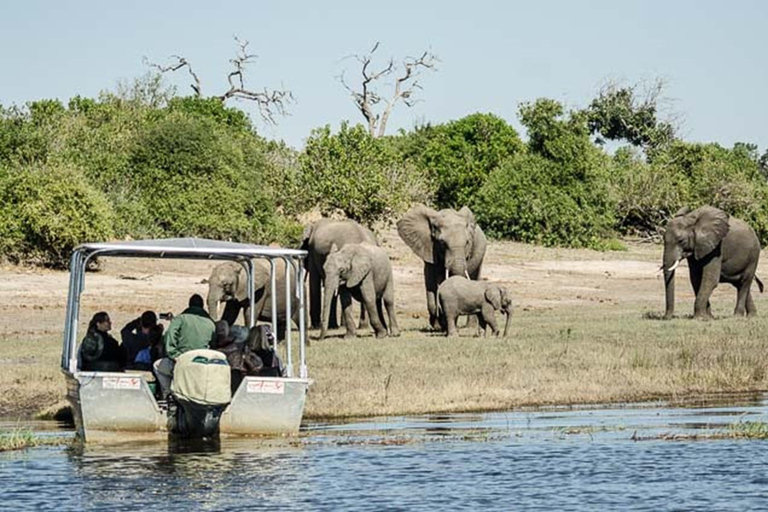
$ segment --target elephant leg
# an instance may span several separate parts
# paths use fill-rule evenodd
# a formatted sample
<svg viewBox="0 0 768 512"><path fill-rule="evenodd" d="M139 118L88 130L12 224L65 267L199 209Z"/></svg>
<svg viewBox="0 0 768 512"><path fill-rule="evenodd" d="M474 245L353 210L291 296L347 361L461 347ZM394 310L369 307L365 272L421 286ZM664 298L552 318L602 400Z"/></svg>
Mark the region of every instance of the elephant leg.
<svg viewBox="0 0 768 512"><path fill-rule="evenodd" d="M383 303L383 297L378 297L376 301L376 308L380 323L384 326L385 330L389 331L387 321L385 317Z"/></svg>
<svg viewBox="0 0 768 512"><path fill-rule="evenodd" d="M499 332L498 326L496 320L495 310L493 308L490 304L483 305L482 311L480 316L487 325L491 327L492 333L494 336L498 336Z"/></svg>
<svg viewBox="0 0 768 512"><path fill-rule="evenodd" d="M469 315L467 319L467 323L466 325L469 329L473 329L477 330L481 329L485 330L485 327L479 327L479 320L480 316L476 315ZM479 281L482 268L482 261L476 268L472 269L468 269L468 275L470 280Z"/></svg>
<svg viewBox="0 0 768 512"><path fill-rule="evenodd" d="M321 310L322 306L321 299L321 275L315 270L310 268L309 277L310 302L309 306L311 326L312 329L319 329L321 326Z"/></svg>
<svg viewBox="0 0 768 512"><path fill-rule="evenodd" d="M470 319L474 318L474 323L476 324L475 331L475 337L480 337L486 335L487 323L482 313L476 313L478 314L469 315L468 324L470 323Z"/></svg>
<svg viewBox="0 0 768 512"><path fill-rule="evenodd" d="M444 310L447 336L450 337L458 337L459 333L457 327L457 322L458 315L455 314L455 312L445 312Z"/></svg>
<svg viewBox="0 0 768 512"><path fill-rule="evenodd" d="M384 291L383 298L383 303L386 308L388 314L390 335L394 337L398 337L400 333L396 318L394 299L394 287L391 278Z"/></svg>
<svg viewBox="0 0 768 512"><path fill-rule="evenodd" d="M377 310L377 302L373 280L371 276L365 278L360 286L360 294L362 301L370 319L371 324L375 332L375 336L378 338L385 337L387 333L386 327L381 322Z"/></svg>
<svg viewBox="0 0 768 512"><path fill-rule="evenodd" d="M356 330L353 318L352 297L348 289L343 288L339 290L339 294L342 310L342 314L346 320L345 325L346 329L345 338L356 338Z"/></svg>
<svg viewBox="0 0 768 512"><path fill-rule="evenodd" d="M699 290L696 296L694 307L694 318L703 319L708 319L712 318L710 299L711 295L719 282L721 265L719 259L712 259L714 260L705 265L701 273L701 280L699 286Z"/></svg>
<svg viewBox="0 0 768 512"><path fill-rule="evenodd" d="M693 266L689 266L689 272L691 283L695 296L699 296L699 291L701 287L702 275L701 269ZM711 304L708 299L706 306L706 314L708 317L712 317L711 308Z"/></svg>
<svg viewBox="0 0 768 512"><path fill-rule="evenodd" d="M750 291L752 280L748 278L739 283L737 287L737 299L735 308L734 315L739 316L744 316L748 314L747 305L747 301L750 295Z"/></svg>
<svg viewBox="0 0 768 512"><path fill-rule="evenodd" d="M437 307L436 296L439 285L445 280L445 269L444 267L428 263L425 263L424 270L425 282L430 325L435 330L440 330L440 323L437 312Z"/></svg>
<svg viewBox="0 0 768 512"><path fill-rule="evenodd" d="M338 305L337 297L333 297L331 301L330 313L329 324L329 329L335 329L340 327L337 310L337 303ZM342 324L346 323L345 322L345 317L343 314L342 319Z"/></svg>
<svg viewBox="0 0 768 512"><path fill-rule="evenodd" d="M359 322L358 327L360 329L366 329L370 326L370 322L369 322L365 307L361 307L359 318Z"/></svg>
<svg viewBox="0 0 768 512"><path fill-rule="evenodd" d="M751 291L751 286L748 292L746 302L746 310L747 316L753 316L757 315L757 311L754 303Z"/></svg>

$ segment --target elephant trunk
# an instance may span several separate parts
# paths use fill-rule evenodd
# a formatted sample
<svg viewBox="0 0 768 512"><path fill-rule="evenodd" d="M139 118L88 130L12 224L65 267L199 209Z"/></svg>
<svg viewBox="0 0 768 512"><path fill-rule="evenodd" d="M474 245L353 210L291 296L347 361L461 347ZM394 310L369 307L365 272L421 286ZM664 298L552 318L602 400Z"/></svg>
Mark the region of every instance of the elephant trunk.
<svg viewBox="0 0 768 512"><path fill-rule="evenodd" d="M207 298L207 304L209 316L216 321L218 318L218 306L221 298L221 294L215 292L209 291Z"/></svg>
<svg viewBox="0 0 768 512"><path fill-rule="evenodd" d="M449 276L459 276L468 277L467 264L465 256L458 251L447 250L445 257L445 265L448 270Z"/></svg>
<svg viewBox="0 0 768 512"><path fill-rule="evenodd" d="M338 292L339 283L338 278L335 278L326 276L324 284L324 292L322 310L322 318L320 340L324 339L327 333L331 311L331 304L334 297Z"/></svg>
<svg viewBox="0 0 768 512"><path fill-rule="evenodd" d="M511 311L507 310L505 312L506 317L504 330L503 333L503 337L506 338L508 337L511 324Z"/></svg>

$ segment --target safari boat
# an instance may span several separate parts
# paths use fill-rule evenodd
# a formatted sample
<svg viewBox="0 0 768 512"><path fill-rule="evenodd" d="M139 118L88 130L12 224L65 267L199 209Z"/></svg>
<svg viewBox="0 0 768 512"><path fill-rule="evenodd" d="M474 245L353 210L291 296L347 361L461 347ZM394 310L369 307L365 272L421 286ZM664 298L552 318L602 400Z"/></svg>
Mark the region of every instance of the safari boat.
<svg viewBox="0 0 768 512"><path fill-rule="evenodd" d="M70 262L70 276L61 365L67 384L67 398L72 406L77 432L82 439L87 440L124 433L162 433L174 430L173 415L165 402L156 400L148 379L148 373L81 371L78 357L80 298L85 287L86 269L97 258L117 257L130 258L161 258L235 261L246 269L250 296L254 297L254 259L265 259L270 263L271 311L277 311L276 263L280 258L285 261L286 318L291 318L291 293L295 293L299 303L298 348L298 368L293 364L294 349L291 329L287 329L282 355L284 366L283 377L245 377L228 402L221 405L222 410L216 420L218 433L241 435L290 435L298 432L302 417L309 384L305 354L306 339L304 281L305 270L303 264L307 251L193 238L181 238L82 244L74 250ZM249 326L255 326L254 308L250 308ZM272 315L272 331L277 332L277 317ZM291 268L295 270L296 282L291 284Z"/></svg>

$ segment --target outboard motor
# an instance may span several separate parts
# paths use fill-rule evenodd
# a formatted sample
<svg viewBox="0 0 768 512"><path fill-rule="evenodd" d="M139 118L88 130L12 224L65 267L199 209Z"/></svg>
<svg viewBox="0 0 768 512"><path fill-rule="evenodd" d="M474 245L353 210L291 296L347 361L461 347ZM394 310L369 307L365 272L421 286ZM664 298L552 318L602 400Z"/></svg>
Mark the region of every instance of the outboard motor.
<svg viewBox="0 0 768 512"><path fill-rule="evenodd" d="M186 352L177 358L171 387L172 397L177 404L175 413L169 413L169 430L185 437L201 438L215 436L218 432L220 418L224 410L231 400L230 379L230 367L224 354L214 350L201 349Z"/></svg>

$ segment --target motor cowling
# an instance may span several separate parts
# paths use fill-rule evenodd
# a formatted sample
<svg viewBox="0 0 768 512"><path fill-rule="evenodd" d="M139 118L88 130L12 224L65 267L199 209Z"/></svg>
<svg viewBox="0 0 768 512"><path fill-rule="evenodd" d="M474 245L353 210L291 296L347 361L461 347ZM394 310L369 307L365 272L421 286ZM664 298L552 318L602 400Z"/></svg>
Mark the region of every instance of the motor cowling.
<svg viewBox="0 0 768 512"><path fill-rule="evenodd" d="M171 387L172 397L177 404L177 408L173 417L169 417L170 429L179 435L196 438L211 437L218 433L219 421L224 410L231 400L230 380L231 376L230 367L224 354L214 350L201 349L186 352L177 358Z"/></svg>

